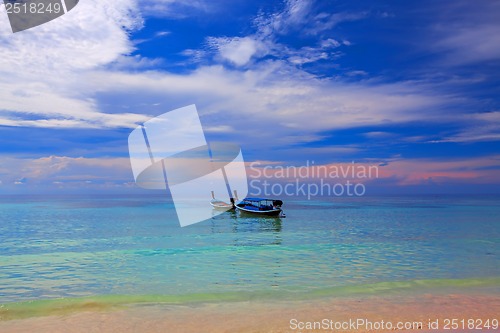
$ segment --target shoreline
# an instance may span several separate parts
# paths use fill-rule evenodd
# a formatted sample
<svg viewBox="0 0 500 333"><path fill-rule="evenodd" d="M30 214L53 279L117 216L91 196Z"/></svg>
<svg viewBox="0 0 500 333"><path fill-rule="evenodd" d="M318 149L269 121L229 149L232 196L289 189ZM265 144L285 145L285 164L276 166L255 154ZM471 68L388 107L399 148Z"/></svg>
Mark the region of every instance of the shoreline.
<svg viewBox="0 0 500 333"><path fill-rule="evenodd" d="M424 294L452 294L456 292L463 293L500 293L500 277L491 277L489 278L452 279L437 279L381 282L368 284L319 288L299 287L282 290L253 291L247 292L230 291L220 293L155 295L151 294L141 295L98 295L74 298L63 298L30 300L15 302L0 303L0 322L10 320L66 314L92 310L114 310L141 304L157 304L187 306L210 303L234 303L250 301L270 302L275 301L287 302L302 301L320 301L324 299L339 298L381 296L387 297L398 296L412 296Z"/></svg>
<svg viewBox="0 0 500 333"><path fill-rule="evenodd" d="M193 305L143 304L130 306L123 309L99 309L84 310L74 313L12 320L0 322L0 331L12 333L23 332L140 332L180 332L185 333L214 332L239 332L243 333L256 332L331 332L335 331L356 332L370 332L367 326L360 326L356 329L349 328L340 330L320 328L316 329L307 329L307 323L322 322L329 320L337 323L362 320L373 325L382 321L393 323L421 323L414 329L393 329L389 331L422 332L429 332L428 323L438 321L440 326L432 332L448 331L443 328L446 319L468 320L472 319L485 321L494 319L498 320L498 309L500 309L500 297L483 292L477 293L457 293L442 295L423 294L418 296L362 296L340 297L306 301L272 302L252 301L228 303L206 303ZM452 332L470 331L457 329Z"/></svg>

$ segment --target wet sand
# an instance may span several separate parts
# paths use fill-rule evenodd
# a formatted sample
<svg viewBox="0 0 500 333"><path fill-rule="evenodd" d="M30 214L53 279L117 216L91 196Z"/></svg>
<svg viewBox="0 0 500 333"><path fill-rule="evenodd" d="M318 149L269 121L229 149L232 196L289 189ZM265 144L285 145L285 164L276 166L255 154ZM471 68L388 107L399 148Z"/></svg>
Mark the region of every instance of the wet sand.
<svg viewBox="0 0 500 333"><path fill-rule="evenodd" d="M142 304L119 309L94 309L89 304L89 311L84 310L74 313L5 321L0 321L0 332L6 333L23 332L55 333L60 332L117 332L124 333L135 332L148 333L165 332L196 333L229 332L233 333L268 332L278 333L285 332L387 332L391 331L418 332L472 332L468 329L444 330L445 319L483 319L500 319L500 295L496 292L405 295L341 297L291 302L262 302L258 301L240 302L210 303L189 305ZM300 329L298 325L305 325L309 322L327 321L334 326L329 320L339 323L362 320L371 322L373 327L361 326L354 328L339 329L322 327L318 329ZM422 325L413 329L376 329L374 325L383 320L386 324L389 320L395 326L398 322L421 322ZM439 319L439 329L429 329L429 320L435 322ZM480 332L495 331L484 329Z"/></svg>

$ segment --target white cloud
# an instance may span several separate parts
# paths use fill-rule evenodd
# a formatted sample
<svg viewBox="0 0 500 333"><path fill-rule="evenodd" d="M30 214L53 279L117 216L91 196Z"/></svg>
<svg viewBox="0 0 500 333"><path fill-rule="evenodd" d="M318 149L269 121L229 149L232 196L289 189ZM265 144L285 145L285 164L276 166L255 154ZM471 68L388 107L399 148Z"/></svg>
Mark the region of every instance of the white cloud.
<svg viewBox="0 0 500 333"><path fill-rule="evenodd" d="M82 77L88 72L109 64L132 51L133 47L128 35L128 31L139 28L142 22L134 0L117 0L112 3L95 0L84 0L73 10L58 19L32 29L12 35L7 20L0 20L0 98L0 124L11 126L34 126L47 127L51 126L80 127L111 127L132 126L135 122L143 120L143 116L131 114L104 114L100 112L91 90L83 91Z"/></svg>
<svg viewBox="0 0 500 333"><path fill-rule="evenodd" d="M27 183L28 179L24 177L20 177L22 178L16 178L12 183L12 184L17 185L25 185Z"/></svg>
<svg viewBox="0 0 500 333"><path fill-rule="evenodd" d="M3 156L0 162L0 175L2 179L2 190L6 191L30 193L45 193L66 191L80 193L87 191L93 192L98 191L117 191L122 192L129 189L137 191L130 166L129 158L86 158L80 157L76 158L61 156L51 156L33 159Z"/></svg>
<svg viewBox="0 0 500 333"><path fill-rule="evenodd" d="M314 10L314 2L310 0L286 0L284 3L284 10L269 14L261 14L256 18L255 23L258 28L260 34L264 36L283 35L296 31L310 35L317 35L333 28L341 23L351 21L356 21L367 17L368 12L336 12L334 6L332 6L332 11L319 13Z"/></svg>
<svg viewBox="0 0 500 333"><path fill-rule="evenodd" d="M171 0L141 0L139 3L141 10L146 16L175 18L173 19L180 19L192 16L197 13L206 13L215 11L215 5L214 1L196 0L187 1Z"/></svg>
<svg viewBox="0 0 500 333"><path fill-rule="evenodd" d="M369 14L366 12L339 12L327 13L323 12L323 13L318 14L309 21L314 22L305 29L305 33L312 35L316 35L325 31L332 29L338 25L344 22L357 21L366 18Z"/></svg>
<svg viewBox="0 0 500 333"><path fill-rule="evenodd" d="M113 69L123 70L138 69L142 69L144 70L154 68L165 63L165 60L161 58L149 58L138 55L128 56L130 55L125 55L117 58L109 67Z"/></svg>
<svg viewBox="0 0 500 333"><path fill-rule="evenodd" d="M344 44L342 44L333 39L328 39L321 41L316 46L305 46L298 49L292 48L280 43L275 42L271 39L266 39L261 35L256 34L251 36L241 37L211 37L207 38L207 44L211 50L215 50L216 54L215 58L234 65L240 67L250 64L253 59L259 60L267 56L277 59L288 61L290 64L299 66L308 63L312 63L321 60L331 60L340 56L342 54L334 50ZM199 50L188 50L184 52L185 55L199 58L209 56L210 52Z"/></svg>
<svg viewBox="0 0 500 333"><path fill-rule="evenodd" d="M327 39L322 41L321 43L321 47L325 48L334 47L338 47L342 45L343 44L334 39L330 38Z"/></svg>
<svg viewBox="0 0 500 333"><path fill-rule="evenodd" d="M56 20L21 33L12 34L7 20L0 20L0 44L2 55L0 60L2 70L39 73L56 75L62 71L70 69L75 70L91 69L115 60L117 56L132 51L132 46L128 38L127 31L142 26L142 21L133 0L117 0L111 3L94 0L84 0L73 10Z"/></svg>
<svg viewBox="0 0 500 333"><path fill-rule="evenodd" d="M256 18L255 23L258 29L260 35L267 37L277 34L287 34L290 30L298 28L306 23L311 10L312 1L308 0L286 0L285 3L284 10L267 15L263 13Z"/></svg>
<svg viewBox="0 0 500 333"><path fill-rule="evenodd" d="M355 71L350 71L345 74L348 76L354 77L359 76L365 76L369 74L365 71L359 70L353 70Z"/></svg>
<svg viewBox="0 0 500 333"><path fill-rule="evenodd" d="M385 84L374 82L365 82L349 83L331 79L319 79L284 62L266 62L251 69L243 70L233 70L218 66L209 66L201 67L190 73L180 74L152 71L144 73L104 72L97 72L86 79L90 84L103 93L141 98L144 94L160 103L167 110L193 103L197 103L204 125L212 129L214 133L230 133L229 128L236 130L232 135L243 141L250 140L254 142L269 142L269 146L278 146L283 143L280 139L286 139L288 144L305 142L306 138L322 139L316 135L323 131L364 126L377 126L383 124L395 124L424 119L428 121L442 121L446 114L436 113L444 105L449 105L458 102L449 97L436 94L432 89L408 82ZM132 104L140 104L141 100L131 100Z"/></svg>
<svg viewBox="0 0 500 333"><path fill-rule="evenodd" d="M459 132L451 135L448 135L441 139L433 142L469 142L492 141L500 141L500 111L491 112L481 113L462 115L459 120L464 124Z"/></svg>
<svg viewBox="0 0 500 333"><path fill-rule="evenodd" d="M493 1L472 2L464 0L458 0L451 3L442 3L436 2L436 7L432 7L433 13L442 13L437 18L438 22L444 22L432 25L428 35L433 39L424 46L435 52L439 52L443 56L442 63L445 66L452 66L474 64L479 64L483 62L496 61L500 60L500 26L499 22L500 12L500 3Z"/></svg>
<svg viewBox="0 0 500 333"><path fill-rule="evenodd" d="M368 132L364 133L364 136L370 139L381 139L392 138L395 136L394 133L387 132L381 131L370 131L372 132Z"/></svg>
<svg viewBox="0 0 500 333"><path fill-rule="evenodd" d="M499 183L500 179L498 169L500 156L496 155L491 155L482 157L468 158L463 158L442 160L436 159L396 159L379 168L381 178L392 178L397 181L397 185L410 185L453 182L456 183L495 184Z"/></svg>
<svg viewBox="0 0 500 333"><path fill-rule="evenodd" d="M236 132L234 128L228 125L220 125L218 126L203 127L205 132L218 133L234 133Z"/></svg>
<svg viewBox="0 0 500 333"><path fill-rule="evenodd" d="M446 54L445 60L448 65L461 65L496 60L500 59L500 24L496 23L491 24L485 23L478 26L472 29L468 27L460 29L454 29L450 35L445 36L436 43L435 47Z"/></svg>
<svg viewBox="0 0 500 333"><path fill-rule="evenodd" d="M85 158L81 157L75 158L60 156L52 156L33 159L28 159L9 157L4 156L0 164L0 171L3 175L4 180L7 179L13 184L50 184L55 182L60 183L94 181L110 181L121 183L134 180L130 169L130 162L128 158Z"/></svg>
<svg viewBox="0 0 500 333"><path fill-rule="evenodd" d="M253 34L242 37L207 37L208 48L216 51L216 58L223 60L237 66L245 66L253 59L260 59L268 56L289 62L293 65L300 66L304 64L316 62L320 60L331 60L340 56L341 52L334 52L333 49L352 44L346 40L340 42L333 38L325 38L313 46L306 46L299 48L295 48L278 41L280 36L295 33L301 34L305 31L314 30L316 34L328 28L317 28L311 0L285 0L284 7L281 11L268 14L261 14L254 19L256 30ZM188 50L183 54L197 57L210 55L211 52ZM328 14L322 13L319 17L337 17L336 14ZM339 15L349 21L347 15ZM343 21L339 18L335 18L338 22Z"/></svg>
<svg viewBox="0 0 500 333"><path fill-rule="evenodd" d="M169 31L160 31L156 33L155 36L158 37L162 37L170 35L172 33Z"/></svg>
<svg viewBox="0 0 500 333"><path fill-rule="evenodd" d="M320 49L313 48L309 47L304 47L297 51L289 50L289 54L287 60L291 63L295 65L301 65L316 62L320 60L326 60L331 58L331 54Z"/></svg>
<svg viewBox="0 0 500 333"><path fill-rule="evenodd" d="M219 52L219 54L224 60L228 61L237 66L243 66L249 63L252 58L257 55L261 56L267 54L264 43L251 37L245 37L241 38L237 37L233 38L229 38L225 37L217 38L212 37L207 40L208 44Z"/></svg>

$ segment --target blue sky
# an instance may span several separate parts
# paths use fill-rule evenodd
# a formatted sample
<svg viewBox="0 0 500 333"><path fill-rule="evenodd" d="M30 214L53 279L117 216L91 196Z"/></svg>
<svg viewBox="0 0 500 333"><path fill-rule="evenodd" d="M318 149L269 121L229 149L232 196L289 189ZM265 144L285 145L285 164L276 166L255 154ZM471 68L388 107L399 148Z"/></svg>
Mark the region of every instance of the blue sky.
<svg viewBox="0 0 500 333"><path fill-rule="evenodd" d="M110 3L94 0L82 0L76 8L59 19L22 33L12 34L2 6L0 18L0 90L0 193L115 191L135 191L127 150L127 136L135 126L159 114L187 105L196 104L209 141L230 141L241 144L246 161L286 165L302 165L313 159L317 165L351 162L382 165L385 176L372 186L383 192L496 192L500 181L500 22L500 3L491 1L422 1L418 2L394 1L234 1L120 0Z"/></svg>

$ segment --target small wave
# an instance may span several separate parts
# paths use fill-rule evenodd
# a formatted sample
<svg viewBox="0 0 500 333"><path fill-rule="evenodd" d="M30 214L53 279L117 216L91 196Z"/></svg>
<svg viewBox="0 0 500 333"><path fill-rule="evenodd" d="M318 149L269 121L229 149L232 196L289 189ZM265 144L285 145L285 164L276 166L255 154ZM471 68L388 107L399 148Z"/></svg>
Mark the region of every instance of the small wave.
<svg viewBox="0 0 500 333"><path fill-rule="evenodd" d="M466 292L472 288L495 287L500 287L500 277L493 278L469 279L441 279L386 282L348 286L342 286L326 288L310 288L303 287L289 288L285 291L268 290L255 292L238 292L216 293L173 295L105 295L77 298L66 298L47 300L37 300L14 303L8 303L0 305L0 321L52 315L64 315L79 312L90 311L95 312L122 309L129 306L144 304L157 304L180 305L203 303L217 303L247 301L264 301L268 300L277 301L292 301L308 300L329 297L344 297L360 295L392 295L407 292L435 291Z"/></svg>

